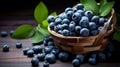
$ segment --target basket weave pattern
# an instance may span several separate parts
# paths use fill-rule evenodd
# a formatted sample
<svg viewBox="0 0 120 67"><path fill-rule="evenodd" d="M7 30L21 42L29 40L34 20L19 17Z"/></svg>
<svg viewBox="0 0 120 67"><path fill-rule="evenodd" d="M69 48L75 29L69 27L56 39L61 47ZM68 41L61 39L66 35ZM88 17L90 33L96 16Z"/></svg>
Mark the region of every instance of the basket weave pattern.
<svg viewBox="0 0 120 67"><path fill-rule="evenodd" d="M76 37L70 36L64 36L60 34L57 33L49 28L49 27L48 25L48 30L51 34L54 41L56 47L62 50L64 50L75 54L78 53L87 53L93 51L100 51L104 50L107 45L109 41L109 37L114 33L115 24L116 22L116 18L115 13L113 8L111 12L111 13L107 22L106 21L106 26L105 24L103 28L99 33L99 34L95 36L83 37L79 36L79 37L74 36ZM110 24L110 22L112 22L111 27L111 29L107 31L107 29Z"/></svg>

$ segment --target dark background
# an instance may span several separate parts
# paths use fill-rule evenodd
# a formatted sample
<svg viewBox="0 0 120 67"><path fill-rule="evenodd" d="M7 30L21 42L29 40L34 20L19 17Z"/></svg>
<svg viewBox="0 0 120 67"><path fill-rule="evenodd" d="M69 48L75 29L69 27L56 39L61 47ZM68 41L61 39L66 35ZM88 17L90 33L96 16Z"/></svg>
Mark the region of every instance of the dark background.
<svg viewBox="0 0 120 67"><path fill-rule="evenodd" d="M8 15L6 16L11 15L33 15L34 8L35 8L37 4L41 1L43 1L48 8L49 10L49 12L56 11L58 13L62 12L66 7L70 6L71 7L75 5L75 4L79 2L79 0L1 0L0 3L0 16L3 16ZM114 7L115 11L119 13L120 11L119 12L120 7L119 0L107 0L110 1L115 1L115 3ZM22 12L26 12L25 11L27 12L23 14ZM98 0L97 0L98 2L100 1Z"/></svg>

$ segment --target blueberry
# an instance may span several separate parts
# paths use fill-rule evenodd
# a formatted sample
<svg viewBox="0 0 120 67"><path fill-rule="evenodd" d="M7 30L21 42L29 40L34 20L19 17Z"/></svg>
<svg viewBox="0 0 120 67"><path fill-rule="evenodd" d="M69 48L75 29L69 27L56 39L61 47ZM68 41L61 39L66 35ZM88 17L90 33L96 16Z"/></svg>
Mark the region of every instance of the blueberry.
<svg viewBox="0 0 120 67"><path fill-rule="evenodd" d="M22 43L21 42L17 42L16 44L16 48L22 48Z"/></svg>
<svg viewBox="0 0 120 67"><path fill-rule="evenodd" d="M99 16L93 16L91 19L91 21L96 23L97 25L99 22Z"/></svg>
<svg viewBox="0 0 120 67"><path fill-rule="evenodd" d="M68 61L69 55L67 52L63 52L63 51L59 53L58 56L59 60L64 61Z"/></svg>
<svg viewBox="0 0 120 67"><path fill-rule="evenodd" d="M61 24L62 20L61 18L56 18L55 20L55 24Z"/></svg>
<svg viewBox="0 0 120 67"><path fill-rule="evenodd" d="M70 20L66 18L64 19L63 19L61 23L64 24L69 24L70 22Z"/></svg>
<svg viewBox="0 0 120 67"><path fill-rule="evenodd" d="M105 19L103 18L99 18L99 25L104 25L105 21Z"/></svg>
<svg viewBox="0 0 120 67"><path fill-rule="evenodd" d="M49 25L50 29L53 30L54 30L55 22L51 22Z"/></svg>
<svg viewBox="0 0 120 67"><path fill-rule="evenodd" d="M7 44L3 45L3 52L9 52L9 46L10 45Z"/></svg>
<svg viewBox="0 0 120 67"><path fill-rule="evenodd" d="M75 24L69 24L69 28L67 28L71 31L75 31Z"/></svg>
<svg viewBox="0 0 120 67"><path fill-rule="evenodd" d="M14 30L10 30L10 35L11 37L14 32Z"/></svg>
<svg viewBox="0 0 120 67"><path fill-rule="evenodd" d="M83 16L84 16L84 12L86 11L82 10L77 10L78 14L79 13Z"/></svg>
<svg viewBox="0 0 120 67"><path fill-rule="evenodd" d="M39 53L38 52L37 57L39 60L40 61L44 61L45 55L45 53Z"/></svg>
<svg viewBox="0 0 120 67"><path fill-rule="evenodd" d="M95 30L97 27L96 23L92 22L89 22L89 29L91 30Z"/></svg>
<svg viewBox="0 0 120 67"><path fill-rule="evenodd" d="M74 59L72 62L73 67L79 67L80 66L80 62L79 59Z"/></svg>
<svg viewBox="0 0 120 67"><path fill-rule="evenodd" d="M99 54L98 52L98 60L101 61L105 61L106 59L106 55L104 53L100 52Z"/></svg>
<svg viewBox="0 0 120 67"><path fill-rule="evenodd" d="M97 63L96 58L91 57L88 59L88 63L92 65L95 65Z"/></svg>
<svg viewBox="0 0 120 67"><path fill-rule="evenodd" d="M91 11L85 11L84 15L88 17L90 20L93 16L93 12Z"/></svg>
<svg viewBox="0 0 120 67"><path fill-rule="evenodd" d="M56 61L55 55L51 53L50 53L45 56L45 60L51 64L55 63Z"/></svg>
<svg viewBox="0 0 120 67"><path fill-rule="evenodd" d="M49 67L49 63L46 61L43 63L43 67Z"/></svg>
<svg viewBox="0 0 120 67"><path fill-rule="evenodd" d="M90 30L90 35L94 36L98 34L99 33L98 30L92 30L91 32Z"/></svg>
<svg viewBox="0 0 120 67"><path fill-rule="evenodd" d="M82 28L80 31L80 35L85 37L89 36L90 31L88 31L90 30L86 28Z"/></svg>
<svg viewBox="0 0 120 67"><path fill-rule="evenodd" d="M75 6L77 10L83 10L84 8L83 4L81 3L80 3Z"/></svg>
<svg viewBox="0 0 120 67"><path fill-rule="evenodd" d="M75 12L72 17L72 20L75 21L79 21L80 20L82 15L80 13L76 12Z"/></svg>
<svg viewBox="0 0 120 67"><path fill-rule="evenodd" d="M34 55L34 51L30 49L30 50L27 51L27 56L29 57L33 57Z"/></svg>
<svg viewBox="0 0 120 67"><path fill-rule="evenodd" d="M43 42L44 46L48 46L48 42L51 41L53 41L52 37L46 37Z"/></svg>
<svg viewBox="0 0 120 67"><path fill-rule="evenodd" d="M56 48L52 50L51 53L53 53L56 57L57 59L58 57L58 55L60 51L60 50Z"/></svg>
<svg viewBox="0 0 120 67"><path fill-rule="evenodd" d="M66 13L62 13L57 16L62 19L62 20L66 18L67 18L67 14Z"/></svg>
<svg viewBox="0 0 120 67"><path fill-rule="evenodd" d="M32 47L32 51L33 50L35 54L41 53L43 48L43 47L39 45L36 45Z"/></svg>
<svg viewBox="0 0 120 67"><path fill-rule="evenodd" d="M83 16L79 22L79 24L82 28L83 27L87 28L89 24L89 18L85 16Z"/></svg>
<svg viewBox="0 0 120 67"><path fill-rule="evenodd" d="M53 46L47 46L44 48L44 52L47 54L51 52L53 48Z"/></svg>
<svg viewBox="0 0 120 67"><path fill-rule="evenodd" d="M72 11L68 11L66 14L69 20L73 19L72 18L72 15L75 13Z"/></svg>
<svg viewBox="0 0 120 67"><path fill-rule="evenodd" d="M53 41L49 41L48 44L48 46L55 46L55 45Z"/></svg>
<svg viewBox="0 0 120 67"><path fill-rule="evenodd" d="M67 13L68 11L72 11L74 10L70 7L68 7L65 9L65 13Z"/></svg>
<svg viewBox="0 0 120 67"><path fill-rule="evenodd" d="M79 34L81 29L83 28L80 26L75 26L75 32Z"/></svg>
<svg viewBox="0 0 120 67"><path fill-rule="evenodd" d="M48 19L49 24L50 23L55 21L55 17L53 16L48 16L47 21Z"/></svg>
<svg viewBox="0 0 120 67"><path fill-rule="evenodd" d="M82 63L84 62L84 56L80 54L78 54L74 57L77 59L79 59L79 62Z"/></svg>
<svg viewBox="0 0 120 67"><path fill-rule="evenodd" d="M68 27L68 24L62 24L62 29L68 29L69 25Z"/></svg>
<svg viewBox="0 0 120 67"><path fill-rule="evenodd" d="M70 34L69 30L65 29L62 31L62 32L64 36L69 36L69 32Z"/></svg>
<svg viewBox="0 0 120 67"><path fill-rule="evenodd" d="M7 31L1 31L1 37L5 37L8 36L8 35Z"/></svg>
<svg viewBox="0 0 120 67"><path fill-rule="evenodd" d="M58 26L54 26L54 31L58 32L59 29L60 31L60 27L57 25Z"/></svg>
<svg viewBox="0 0 120 67"><path fill-rule="evenodd" d="M31 49L29 48L27 48L27 47L23 49L23 54L26 55L27 55L27 51Z"/></svg>
<svg viewBox="0 0 120 67"><path fill-rule="evenodd" d="M99 26L98 28L98 32L100 32L102 30L103 26Z"/></svg>
<svg viewBox="0 0 120 67"><path fill-rule="evenodd" d="M35 58L32 58L31 62L32 66L38 66L39 64L39 60L38 59L34 57Z"/></svg>
<svg viewBox="0 0 120 67"><path fill-rule="evenodd" d="M75 21L71 21L70 24L72 24L76 25L76 22Z"/></svg>

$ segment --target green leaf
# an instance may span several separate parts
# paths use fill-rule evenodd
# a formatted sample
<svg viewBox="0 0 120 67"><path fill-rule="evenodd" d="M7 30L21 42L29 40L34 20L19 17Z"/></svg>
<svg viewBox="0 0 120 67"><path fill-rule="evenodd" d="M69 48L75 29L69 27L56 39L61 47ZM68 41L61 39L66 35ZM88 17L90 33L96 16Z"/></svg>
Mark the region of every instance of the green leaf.
<svg viewBox="0 0 120 67"><path fill-rule="evenodd" d="M45 20L42 22L42 26L47 29L47 28L49 24L47 20Z"/></svg>
<svg viewBox="0 0 120 67"><path fill-rule="evenodd" d="M36 30L35 34L32 38L32 43L38 43L43 41L44 40L44 36L38 31Z"/></svg>
<svg viewBox="0 0 120 67"><path fill-rule="evenodd" d="M106 1L108 0L101 0L100 3L100 7L108 2Z"/></svg>
<svg viewBox="0 0 120 67"><path fill-rule="evenodd" d="M40 2L36 7L34 11L34 17L35 19L39 24L43 22L42 21L46 19L48 15L48 10L44 3L42 2Z"/></svg>
<svg viewBox="0 0 120 67"><path fill-rule="evenodd" d="M22 25L17 28L11 37L15 39L21 39L30 38L34 33L34 28L30 25L24 24L26 25Z"/></svg>
<svg viewBox="0 0 120 67"><path fill-rule="evenodd" d="M120 41L120 30L116 30L114 34L114 36L115 40Z"/></svg>
<svg viewBox="0 0 120 67"><path fill-rule="evenodd" d="M57 14L56 12L53 12L48 16L52 15L50 16L55 16L56 18Z"/></svg>
<svg viewBox="0 0 120 67"><path fill-rule="evenodd" d="M84 6L86 10L94 11L92 12L96 15L97 15L99 10L99 8L96 1L94 0L82 0L80 1Z"/></svg>
<svg viewBox="0 0 120 67"><path fill-rule="evenodd" d="M104 16L103 17L108 15L112 9L114 5L114 2L109 2L101 6L100 11L99 9L100 16Z"/></svg>
<svg viewBox="0 0 120 67"><path fill-rule="evenodd" d="M38 25L37 29L44 37L48 37L50 35L49 31L45 28L44 28L39 25Z"/></svg>

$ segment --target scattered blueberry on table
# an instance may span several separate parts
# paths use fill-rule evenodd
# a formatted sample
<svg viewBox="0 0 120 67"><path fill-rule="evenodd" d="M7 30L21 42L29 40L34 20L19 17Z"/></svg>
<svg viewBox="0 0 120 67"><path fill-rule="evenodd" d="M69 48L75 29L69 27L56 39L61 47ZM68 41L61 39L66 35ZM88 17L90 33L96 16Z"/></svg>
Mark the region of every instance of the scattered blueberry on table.
<svg viewBox="0 0 120 67"><path fill-rule="evenodd" d="M16 48L22 48L22 42L16 42Z"/></svg>
<svg viewBox="0 0 120 67"><path fill-rule="evenodd" d="M34 58L31 59L31 62L32 66L38 66L39 64L39 60L38 59L34 57Z"/></svg>
<svg viewBox="0 0 120 67"><path fill-rule="evenodd" d="M3 37L7 37L8 36L8 32L6 31L2 31L0 33L2 38Z"/></svg>
<svg viewBox="0 0 120 67"><path fill-rule="evenodd" d="M10 45L7 44L3 45L2 49L3 47L3 52L9 52L9 46Z"/></svg>

